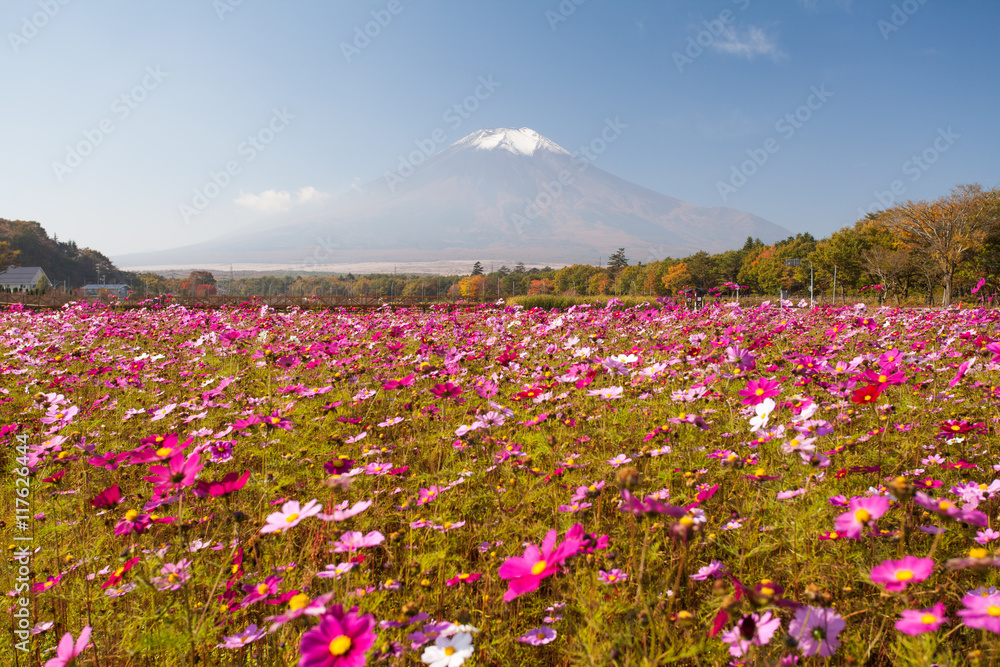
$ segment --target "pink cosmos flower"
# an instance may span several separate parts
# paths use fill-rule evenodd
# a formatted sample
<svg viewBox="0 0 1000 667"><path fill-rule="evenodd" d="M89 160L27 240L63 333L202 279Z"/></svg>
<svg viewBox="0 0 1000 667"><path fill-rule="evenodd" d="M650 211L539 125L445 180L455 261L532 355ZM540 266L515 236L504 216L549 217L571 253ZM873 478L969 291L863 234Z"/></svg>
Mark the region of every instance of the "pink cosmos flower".
<svg viewBox="0 0 1000 667"><path fill-rule="evenodd" d="M194 484L197 475L203 467L199 454L191 454L185 459L182 452L177 452L169 461L167 466L151 466L150 471L153 475L144 477L145 480L156 485L154 491L162 495L174 490L180 489Z"/></svg>
<svg viewBox="0 0 1000 667"><path fill-rule="evenodd" d="M557 546L557 530L549 530L540 548L534 545L527 546L523 556L510 558L499 567L499 575L502 579L509 580L509 587L503 599L508 602L524 594L535 590L539 587L541 580L556 573L559 565L571 556L576 554L580 547L580 541L568 538Z"/></svg>
<svg viewBox="0 0 1000 667"><path fill-rule="evenodd" d="M798 641L798 646L804 656L810 656L818 654L822 657L829 657L835 653L840 644L838 637L839 633L845 628L846 624L842 617L833 610L811 606L797 608L794 618L789 625L789 634Z"/></svg>
<svg viewBox="0 0 1000 667"><path fill-rule="evenodd" d="M74 645L72 634L68 632L63 636L58 645L56 657L50 659L45 663L44 667L66 667L72 663L76 657L80 655L87 647L91 633L91 628L89 625L84 627Z"/></svg>
<svg viewBox="0 0 1000 667"><path fill-rule="evenodd" d="M1000 633L1000 593L993 593L987 595L969 594L964 597L962 601L965 607L957 612L967 627L983 629L995 633Z"/></svg>
<svg viewBox="0 0 1000 667"><path fill-rule="evenodd" d="M226 496L243 488L248 480L250 475L250 471L246 470L241 477L237 472L231 472L225 475L221 480L208 482L199 480L195 494L201 497L209 496L214 497Z"/></svg>
<svg viewBox="0 0 1000 667"><path fill-rule="evenodd" d="M331 521L340 522L352 517L366 510L372 505L372 501L359 501L349 508L347 506L348 501L344 501L335 507L333 514L327 514L323 513L317 514L317 518L326 521Z"/></svg>
<svg viewBox="0 0 1000 667"><path fill-rule="evenodd" d="M251 624L243 631L230 636L225 636L222 643L217 645L216 648L222 648L233 649L240 648L261 638L268 634L264 628L258 629L257 624Z"/></svg>
<svg viewBox="0 0 1000 667"><path fill-rule="evenodd" d="M927 632L936 631L944 623L948 621L944 604L938 603L929 609L917 610L904 610L901 614L901 619L895 623L895 628L902 633L913 636Z"/></svg>
<svg viewBox="0 0 1000 667"><path fill-rule="evenodd" d="M384 538L383 534L377 531L372 531L365 535L357 531L348 531L343 534L337 542L334 542L334 552L338 553L353 552L361 548L377 546L383 542Z"/></svg>
<svg viewBox="0 0 1000 667"><path fill-rule="evenodd" d="M860 539L863 528L871 522L876 520L886 513L889 507L889 499L880 495L871 497L855 497L850 500L848 511L835 518L835 529L841 537L852 539Z"/></svg>
<svg viewBox="0 0 1000 667"><path fill-rule="evenodd" d="M265 526L261 530L262 534L285 531L297 525L303 520L320 513L323 505L318 504L317 499L313 499L301 507L298 501L289 501L284 504L280 512L273 513L267 517Z"/></svg>
<svg viewBox="0 0 1000 667"><path fill-rule="evenodd" d="M769 610L760 615L754 614L742 617L738 623L728 631L722 634L721 640L730 645L729 652L733 657L741 657L749 651L751 645L763 646L769 644L773 636L781 626L781 619L774 617Z"/></svg>
<svg viewBox="0 0 1000 667"><path fill-rule="evenodd" d="M375 622L374 617L370 614L359 616L356 607L345 613L341 605L334 605L317 626L303 634L300 643L300 658L297 667L362 667L366 663L365 654L374 644L378 637L373 631Z"/></svg>
<svg viewBox="0 0 1000 667"><path fill-rule="evenodd" d="M598 578L601 583L608 585L626 581L628 578L628 574L616 568L609 572L599 569Z"/></svg>
<svg viewBox="0 0 1000 667"><path fill-rule="evenodd" d="M116 506L120 502L121 498L119 485L115 485L106 489L89 501L94 508L99 509Z"/></svg>
<svg viewBox="0 0 1000 667"><path fill-rule="evenodd" d="M903 591L909 583L916 583L927 579L933 571L934 563L933 559L927 558L920 558L913 556L907 556L898 561L887 560L872 569L870 576L873 583L884 583L886 592Z"/></svg>
<svg viewBox="0 0 1000 667"><path fill-rule="evenodd" d="M465 583L474 583L482 577L482 573L460 573L454 578L446 580L446 585L450 587Z"/></svg>
<svg viewBox="0 0 1000 667"><path fill-rule="evenodd" d="M778 382L764 378L757 380L750 380L746 388L738 392L739 395L744 397L742 405L756 406L771 397L776 396L780 393L780 385Z"/></svg>

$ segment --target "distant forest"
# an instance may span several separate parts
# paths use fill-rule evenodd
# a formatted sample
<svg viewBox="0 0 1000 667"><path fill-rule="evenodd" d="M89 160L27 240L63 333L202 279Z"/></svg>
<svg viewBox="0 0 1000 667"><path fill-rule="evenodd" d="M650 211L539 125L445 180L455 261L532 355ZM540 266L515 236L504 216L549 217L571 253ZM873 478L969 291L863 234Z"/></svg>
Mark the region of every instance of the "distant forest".
<svg viewBox="0 0 1000 667"><path fill-rule="evenodd" d="M61 241L54 237L50 238L44 228L37 222L0 219L0 272L11 266L41 266L53 286L65 284L70 289L89 283L97 283L99 275L107 283L119 283L130 284L134 274L118 270L104 254L89 248L80 249L74 241Z"/></svg>

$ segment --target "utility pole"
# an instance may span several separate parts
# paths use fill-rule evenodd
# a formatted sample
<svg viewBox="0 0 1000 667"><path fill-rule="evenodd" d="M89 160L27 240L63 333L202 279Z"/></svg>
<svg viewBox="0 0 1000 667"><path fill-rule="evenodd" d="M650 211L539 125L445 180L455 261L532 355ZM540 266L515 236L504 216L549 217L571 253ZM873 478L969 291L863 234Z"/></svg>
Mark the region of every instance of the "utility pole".
<svg viewBox="0 0 1000 667"><path fill-rule="evenodd" d="M834 266L833 285L833 305L836 306L836 293L837 271L837 265Z"/></svg>

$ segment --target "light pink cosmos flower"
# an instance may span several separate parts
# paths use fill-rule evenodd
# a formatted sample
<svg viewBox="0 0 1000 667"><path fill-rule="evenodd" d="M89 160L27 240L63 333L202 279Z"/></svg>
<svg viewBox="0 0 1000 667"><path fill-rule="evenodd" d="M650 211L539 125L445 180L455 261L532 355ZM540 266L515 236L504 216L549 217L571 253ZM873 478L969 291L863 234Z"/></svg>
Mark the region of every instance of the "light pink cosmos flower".
<svg viewBox="0 0 1000 667"><path fill-rule="evenodd" d="M551 529L544 538L541 549L533 544L526 547L523 556L510 558L499 567L499 575L502 579L509 580L509 587L503 598L507 603L523 594L537 590L541 580L556 573L560 564L578 552L581 544L579 540L567 538L562 544L556 545L558 532Z"/></svg>
<svg viewBox="0 0 1000 667"><path fill-rule="evenodd" d="M907 556L898 561L887 560L872 569L870 576L873 583L884 583L886 592L903 591L909 583L916 583L927 579L933 571L934 563L933 559L927 558L920 558L913 556Z"/></svg>
<svg viewBox="0 0 1000 667"><path fill-rule="evenodd" d="M322 505L318 503L317 499L313 499L301 507L298 501L289 501L284 504L280 512L273 513L267 517L265 526L261 530L262 534L285 531L297 525L303 520L321 513Z"/></svg>
<svg viewBox="0 0 1000 667"><path fill-rule="evenodd" d="M331 521L340 522L352 517L366 510L372 505L372 501L359 501L349 508L347 507L348 501L344 501L335 507L332 514L319 513L315 516L324 521Z"/></svg>
<svg viewBox="0 0 1000 667"><path fill-rule="evenodd" d="M889 508L889 499L880 495L873 497L855 497L850 500L848 511L838 516L835 520L835 529L842 537L850 539L860 539L863 528L871 522L881 517Z"/></svg>
<svg viewBox="0 0 1000 667"><path fill-rule="evenodd" d="M82 653L87 647L91 633L91 628L89 625L84 627L74 645L72 634L68 632L63 636L58 645L56 657L50 659L45 663L44 667L66 667L72 663L76 657Z"/></svg>
<svg viewBox="0 0 1000 667"><path fill-rule="evenodd" d="M385 540L383 534L377 531L372 531L365 535L357 531L348 531L343 534L338 541L334 542L334 552L338 553L349 552L353 552L361 548L376 546L382 543Z"/></svg>

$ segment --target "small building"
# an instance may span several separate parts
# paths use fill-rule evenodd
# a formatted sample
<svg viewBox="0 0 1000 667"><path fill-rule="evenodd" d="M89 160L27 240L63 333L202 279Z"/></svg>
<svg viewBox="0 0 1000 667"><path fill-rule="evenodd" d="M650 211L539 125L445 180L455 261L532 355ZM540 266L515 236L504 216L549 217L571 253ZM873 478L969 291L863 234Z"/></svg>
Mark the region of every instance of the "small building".
<svg viewBox="0 0 1000 667"><path fill-rule="evenodd" d="M41 267L14 267L0 273L0 290L7 291L21 292L31 290L36 288L41 280L45 278L46 284L50 282L44 271Z"/></svg>
<svg viewBox="0 0 1000 667"><path fill-rule="evenodd" d="M127 297L130 290L130 286L125 284L89 284L82 288L84 297L108 297L112 296L123 299Z"/></svg>

